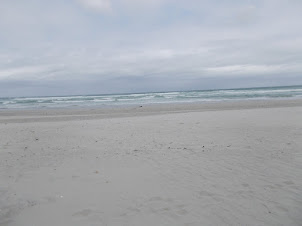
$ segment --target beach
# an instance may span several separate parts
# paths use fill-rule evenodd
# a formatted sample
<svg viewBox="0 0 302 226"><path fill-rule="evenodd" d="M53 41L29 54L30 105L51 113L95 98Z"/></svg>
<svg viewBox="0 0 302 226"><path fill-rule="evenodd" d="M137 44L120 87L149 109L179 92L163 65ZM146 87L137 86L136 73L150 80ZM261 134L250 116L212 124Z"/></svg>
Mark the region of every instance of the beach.
<svg viewBox="0 0 302 226"><path fill-rule="evenodd" d="M94 108L18 110L0 110L0 226L39 225L47 226L58 225L115 225L136 226L143 225L185 225L189 226L210 225L302 225L302 99L293 100L271 100L176 104L138 105L108 108Z"/></svg>

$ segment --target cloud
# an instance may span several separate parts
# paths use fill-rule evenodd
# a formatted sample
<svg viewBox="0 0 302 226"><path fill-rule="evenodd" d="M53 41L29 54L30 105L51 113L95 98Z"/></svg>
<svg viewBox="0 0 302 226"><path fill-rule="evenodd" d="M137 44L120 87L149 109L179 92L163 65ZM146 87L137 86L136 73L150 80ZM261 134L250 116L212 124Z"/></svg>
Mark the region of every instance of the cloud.
<svg viewBox="0 0 302 226"><path fill-rule="evenodd" d="M111 11L112 10L111 1L109 0L78 0L83 6L89 9L104 13L104 12L107 13Z"/></svg>
<svg viewBox="0 0 302 226"><path fill-rule="evenodd" d="M46 78L49 79L55 74L61 70L62 66L54 65L34 65L32 66L24 66L9 68L4 69L0 69L0 81L3 80L42 80Z"/></svg>
<svg viewBox="0 0 302 226"><path fill-rule="evenodd" d="M151 10L149 9L159 9L157 8L167 3L171 2L171 0L151 0L153 1L147 0L111 0L119 5L123 5L122 6L127 8L128 9L134 9L138 10L145 9Z"/></svg>
<svg viewBox="0 0 302 226"><path fill-rule="evenodd" d="M3 84L8 84L11 89L15 83L21 96L27 89L19 87L23 80L25 86L32 82L42 87L50 87L48 94L64 91L80 90L90 92L93 86L96 93L128 91L148 89L192 89L230 86L241 86L261 85L264 79L275 79L275 84L296 84L301 81L302 69L302 30L301 1L296 0L284 1L279 0L227 1L194 0L187 2L176 0L88 0L60 1L28 0L25 4L24 0L3 0L0 9L0 83L2 95L9 91ZM43 88L35 88L31 93L43 94ZM81 84L85 85L85 89L78 88Z"/></svg>
<svg viewBox="0 0 302 226"><path fill-rule="evenodd" d="M255 76L260 75L273 75L285 73L298 73L302 71L302 66L298 64L289 64L281 65L283 64L280 64L276 65L235 65L216 67L210 67L205 69L205 71L210 73L211 74L217 74L221 76L227 76L234 75L244 77L242 76L251 75Z"/></svg>

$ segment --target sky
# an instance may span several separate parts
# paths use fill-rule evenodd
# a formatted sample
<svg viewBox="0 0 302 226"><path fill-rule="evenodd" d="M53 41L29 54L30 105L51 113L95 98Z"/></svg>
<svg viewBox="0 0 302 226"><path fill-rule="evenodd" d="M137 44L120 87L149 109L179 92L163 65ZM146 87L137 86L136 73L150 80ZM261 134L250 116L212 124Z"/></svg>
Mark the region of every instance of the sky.
<svg viewBox="0 0 302 226"><path fill-rule="evenodd" d="M153 91L193 90L243 87L297 85L302 85L302 0L128 0L0 0L0 96L34 96L146 92Z"/></svg>

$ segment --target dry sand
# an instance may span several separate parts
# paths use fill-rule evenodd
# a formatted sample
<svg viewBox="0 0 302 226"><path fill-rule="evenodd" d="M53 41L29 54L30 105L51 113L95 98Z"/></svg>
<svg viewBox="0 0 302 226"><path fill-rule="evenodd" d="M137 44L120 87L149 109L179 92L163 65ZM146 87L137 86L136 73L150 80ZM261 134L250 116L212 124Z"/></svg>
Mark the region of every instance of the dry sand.
<svg viewBox="0 0 302 226"><path fill-rule="evenodd" d="M210 104L163 105L106 109L80 109L20 111L2 110L0 114L0 225L72 226L117 225L137 226L148 225L302 225L302 99L293 101L265 101Z"/></svg>

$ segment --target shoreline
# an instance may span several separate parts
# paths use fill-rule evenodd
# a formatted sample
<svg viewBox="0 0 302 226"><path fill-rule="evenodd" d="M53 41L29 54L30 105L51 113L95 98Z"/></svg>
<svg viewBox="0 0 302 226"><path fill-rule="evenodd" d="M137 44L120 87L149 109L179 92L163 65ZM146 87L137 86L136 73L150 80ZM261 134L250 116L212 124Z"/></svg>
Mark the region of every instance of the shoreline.
<svg viewBox="0 0 302 226"><path fill-rule="evenodd" d="M121 108L129 106L133 106L141 104L145 105L170 104L177 104L198 102L202 103L213 102L237 101L258 100L282 100L292 100L302 98L302 85L297 85L295 86L260 87L249 88L227 89L195 90L179 91L157 92L129 93L113 94L79 95L48 96L16 97L8 97L0 98L0 109L36 109L55 109L64 108L68 109L81 108Z"/></svg>
<svg viewBox="0 0 302 226"><path fill-rule="evenodd" d="M47 109L4 109L0 110L0 123L11 123L34 122L44 122L56 120L60 121L81 120L112 118L118 118L140 116L180 113L191 112L219 111L228 110L258 109L267 108L294 107L302 107L302 99L286 100L279 100L260 100L213 102L178 103L137 105L117 106L102 108L93 108L89 107L85 108L69 108Z"/></svg>

